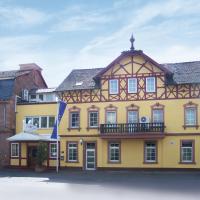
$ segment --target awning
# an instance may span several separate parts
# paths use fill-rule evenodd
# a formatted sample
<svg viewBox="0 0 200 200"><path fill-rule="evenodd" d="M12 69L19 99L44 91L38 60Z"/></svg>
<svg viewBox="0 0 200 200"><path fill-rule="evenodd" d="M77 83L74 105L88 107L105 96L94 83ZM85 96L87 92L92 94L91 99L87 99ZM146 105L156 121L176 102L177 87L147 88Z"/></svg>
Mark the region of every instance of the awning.
<svg viewBox="0 0 200 200"><path fill-rule="evenodd" d="M56 139L52 139L51 136L51 134L42 134L34 133L22 132L20 133L19 133L11 137L7 138L7 140L11 142L15 142L19 141L17 142L34 141L32 142L37 141L50 141L54 142L58 141Z"/></svg>

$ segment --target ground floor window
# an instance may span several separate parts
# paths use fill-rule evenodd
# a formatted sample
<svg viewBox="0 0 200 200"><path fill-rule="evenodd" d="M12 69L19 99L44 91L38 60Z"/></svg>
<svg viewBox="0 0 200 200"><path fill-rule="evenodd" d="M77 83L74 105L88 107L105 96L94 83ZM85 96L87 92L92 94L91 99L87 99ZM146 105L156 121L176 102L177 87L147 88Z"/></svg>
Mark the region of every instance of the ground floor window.
<svg viewBox="0 0 200 200"><path fill-rule="evenodd" d="M185 163L194 162L194 155L193 157L194 153L193 150L194 146L193 141L181 141L181 162Z"/></svg>
<svg viewBox="0 0 200 200"><path fill-rule="evenodd" d="M12 143L11 146L11 157L19 157L19 143Z"/></svg>
<svg viewBox="0 0 200 200"><path fill-rule="evenodd" d="M78 162L78 143L76 142L69 142L68 145L67 149L68 147L68 152L67 159L68 157L68 162Z"/></svg>
<svg viewBox="0 0 200 200"><path fill-rule="evenodd" d="M144 158L145 156L145 162L148 163L155 163L157 160L157 146L156 142L145 142L145 147L144 152L145 150L144 154L145 152Z"/></svg>
<svg viewBox="0 0 200 200"><path fill-rule="evenodd" d="M111 142L110 144L109 142L109 149L108 147L109 151L108 153L109 157L109 162L113 162L117 163L115 162L120 162L120 143L115 143Z"/></svg>
<svg viewBox="0 0 200 200"><path fill-rule="evenodd" d="M55 143L50 143L50 158L56 158L57 156L57 144Z"/></svg>

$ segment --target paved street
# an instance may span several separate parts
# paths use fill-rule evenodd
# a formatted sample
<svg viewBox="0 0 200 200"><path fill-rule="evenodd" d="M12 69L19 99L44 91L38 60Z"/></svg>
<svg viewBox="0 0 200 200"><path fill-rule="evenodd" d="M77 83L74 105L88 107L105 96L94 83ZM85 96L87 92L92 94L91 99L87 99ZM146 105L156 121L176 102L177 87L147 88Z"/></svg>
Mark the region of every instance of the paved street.
<svg viewBox="0 0 200 200"><path fill-rule="evenodd" d="M32 171L13 170L9 169L0 171L0 200L9 200L13 199L18 200L29 200L38 198L39 199L57 200L60 198L71 200L80 199L115 199L132 199L136 200L151 199L157 200L158 199L167 200L171 199L182 200L187 199L191 200L196 199L200 200L200 172L165 172L137 171L118 171L120 172L112 171L74 171L68 170L60 171L58 175L53 171L42 173L36 173Z"/></svg>

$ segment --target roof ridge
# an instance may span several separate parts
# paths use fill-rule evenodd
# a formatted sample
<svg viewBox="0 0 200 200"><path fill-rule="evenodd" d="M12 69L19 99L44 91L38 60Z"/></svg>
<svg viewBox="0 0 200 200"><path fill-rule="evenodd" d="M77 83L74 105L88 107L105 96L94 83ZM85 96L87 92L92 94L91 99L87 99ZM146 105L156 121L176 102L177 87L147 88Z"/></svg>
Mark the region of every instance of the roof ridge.
<svg viewBox="0 0 200 200"><path fill-rule="evenodd" d="M9 72L14 72L15 71L16 72L20 70L7 70L5 71L0 71L0 73Z"/></svg>
<svg viewBox="0 0 200 200"><path fill-rule="evenodd" d="M85 68L73 69L72 71L85 70L89 70L100 69L98 70L105 68L103 67L99 67L95 68Z"/></svg>
<svg viewBox="0 0 200 200"><path fill-rule="evenodd" d="M160 64L162 65L173 64L178 64L189 63L193 63L200 62L200 60L196 61L190 61L178 62L164 63Z"/></svg>

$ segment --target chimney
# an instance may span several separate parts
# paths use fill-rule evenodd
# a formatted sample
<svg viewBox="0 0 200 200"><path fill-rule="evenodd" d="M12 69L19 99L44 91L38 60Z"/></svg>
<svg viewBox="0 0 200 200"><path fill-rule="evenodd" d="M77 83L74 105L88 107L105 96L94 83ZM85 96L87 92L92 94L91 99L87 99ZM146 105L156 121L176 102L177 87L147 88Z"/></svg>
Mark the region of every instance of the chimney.
<svg viewBox="0 0 200 200"><path fill-rule="evenodd" d="M29 63L25 64L19 64L21 72L22 71L26 71L29 70L27 71L31 70L35 70L42 71L42 68L37 65L38 64L32 63Z"/></svg>

